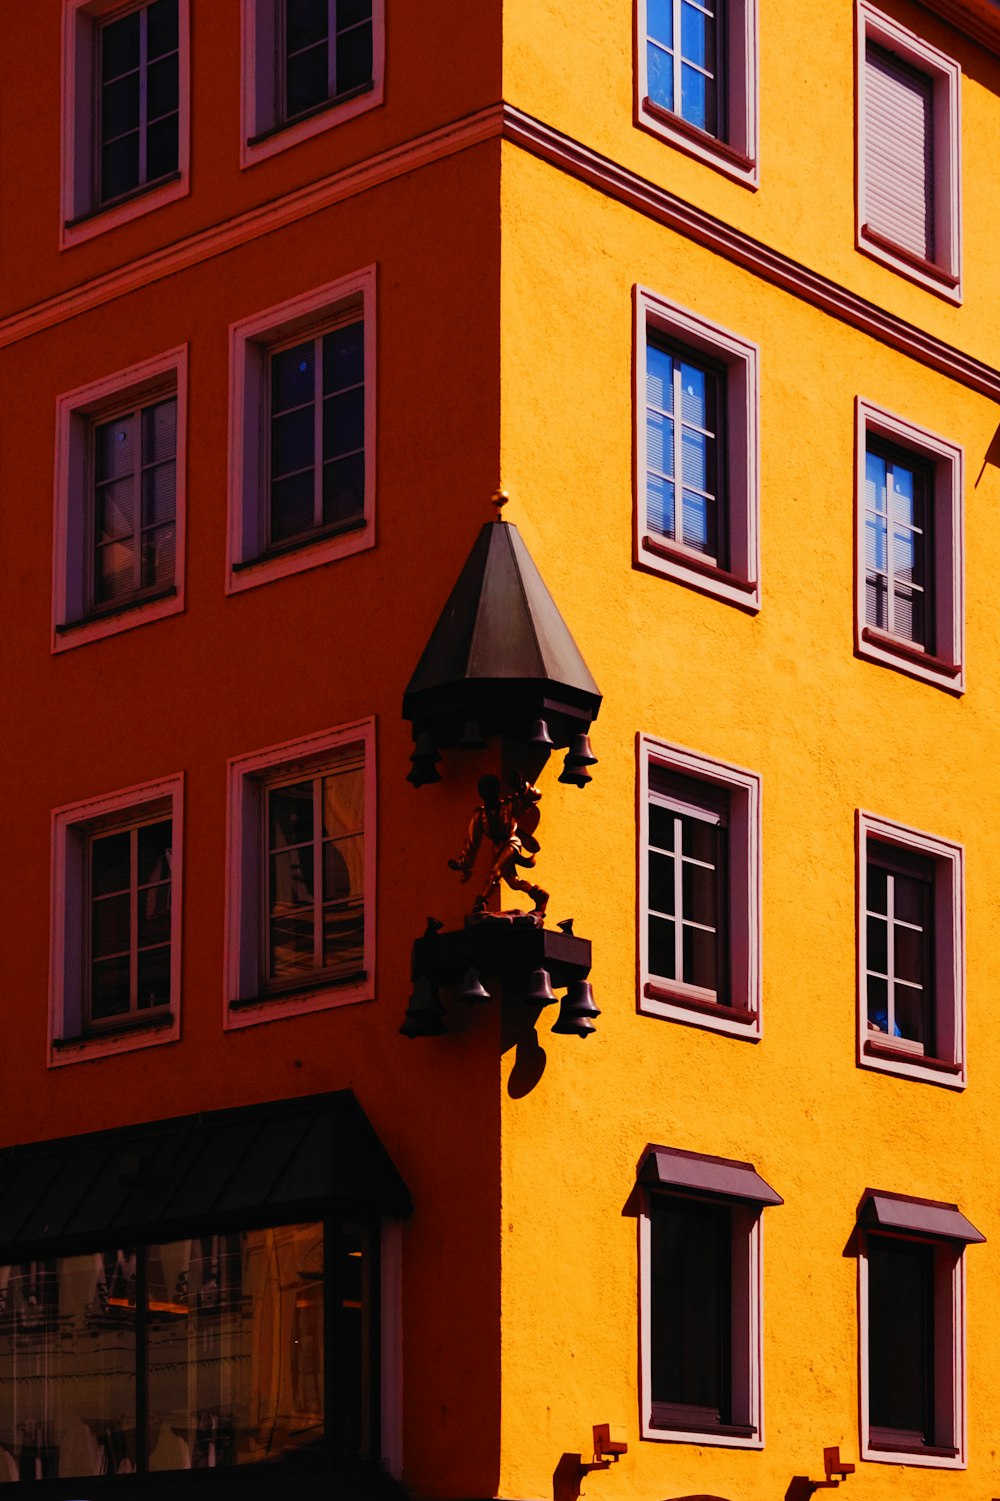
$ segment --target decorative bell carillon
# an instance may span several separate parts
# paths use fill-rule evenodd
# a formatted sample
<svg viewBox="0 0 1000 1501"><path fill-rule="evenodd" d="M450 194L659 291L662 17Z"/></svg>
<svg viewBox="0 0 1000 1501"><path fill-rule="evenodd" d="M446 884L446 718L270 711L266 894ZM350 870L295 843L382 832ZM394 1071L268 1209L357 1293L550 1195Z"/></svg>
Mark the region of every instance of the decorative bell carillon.
<svg viewBox="0 0 1000 1501"><path fill-rule="evenodd" d="M578 980L570 984L561 1004L558 1019L551 1029L553 1033L564 1035L574 1035L585 1038L596 1030L593 1019L601 1014L595 1004L591 985L588 980Z"/></svg>
<svg viewBox="0 0 1000 1501"><path fill-rule="evenodd" d="M465 972L462 983L462 987L458 994L458 999L470 1005L489 1001L490 995L483 985L480 975L476 968L470 966Z"/></svg>
<svg viewBox="0 0 1000 1501"><path fill-rule="evenodd" d="M461 748L467 750L481 750L488 748L488 742L484 737L479 722L476 718L470 718L466 723L459 743Z"/></svg>
<svg viewBox="0 0 1000 1501"><path fill-rule="evenodd" d="M554 747L554 743L549 732L548 724L544 718L540 718L535 721L531 734L526 743L530 746L550 752Z"/></svg>
<svg viewBox="0 0 1000 1501"><path fill-rule="evenodd" d="M411 1038L444 1035L448 1030L445 1020L445 1011L436 988L425 976L416 980L404 1022L399 1030L402 1035Z"/></svg>
<svg viewBox="0 0 1000 1501"><path fill-rule="evenodd" d="M551 987L551 978L549 973L544 967L532 971L522 998L525 1004L544 1006L555 1002L557 998Z"/></svg>
<svg viewBox="0 0 1000 1501"><path fill-rule="evenodd" d="M424 732L417 736L411 756L411 769L406 779L415 787L440 782L441 778L436 765L442 758L430 733Z"/></svg>
<svg viewBox="0 0 1000 1501"><path fill-rule="evenodd" d="M597 758L593 754L588 734L579 734L573 738L570 748L565 758L563 771L558 779L560 783L575 785L582 788L592 780L586 768L597 763Z"/></svg>

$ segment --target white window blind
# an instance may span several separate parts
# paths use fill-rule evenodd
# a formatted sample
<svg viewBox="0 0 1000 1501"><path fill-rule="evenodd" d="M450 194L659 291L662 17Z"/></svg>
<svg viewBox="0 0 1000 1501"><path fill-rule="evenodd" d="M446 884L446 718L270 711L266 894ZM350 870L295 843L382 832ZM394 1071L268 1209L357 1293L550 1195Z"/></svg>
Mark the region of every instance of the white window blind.
<svg viewBox="0 0 1000 1501"><path fill-rule="evenodd" d="M866 51L865 158L865 194L867 227L904 249L928 261L935 260L933 185L933 81L881 47L869 43Z"/></svg>

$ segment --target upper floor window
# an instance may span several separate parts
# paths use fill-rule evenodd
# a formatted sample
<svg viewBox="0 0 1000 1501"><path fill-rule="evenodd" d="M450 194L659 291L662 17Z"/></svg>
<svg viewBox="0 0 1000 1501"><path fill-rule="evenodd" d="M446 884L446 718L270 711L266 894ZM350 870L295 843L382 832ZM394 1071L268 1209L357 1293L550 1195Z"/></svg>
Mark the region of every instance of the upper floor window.
<svg viewBox="0 0 1000 1501"><path fill-rule="evenodd" d="M858 1213L859 1301L861 1341L861 1454L867 1460L957 1469L965 1465L965 1283L963 1257L966 1246L986 1239L954 1204L867 1189Z"/></svg>
<svg viewBox="0 0 1000 1501"><path fill-rule="evenodd" d="M858 248L953 301L960 301L960 65L863 0L858 0L859 49L858 114Z"/></svg>
<svg viewBox="0 0 1000 1501"><path fill-rule="evenodd" d="M248 166L382 103L384 56L384 0L243 0L243 139L240 165Z"/></svg>
<svg viewBox="0 0 1000 1501"><path fill-rule="evenodd" d="M636 288L636 557L640 565L730 602L755 610L760 604L758 527L758 351L755 345L643 289Z"/></svg>
<svg viewBox="0 0 1000 1501"><path fill-rule="evenodd" d="M958 446L859 399L857 403L858 474L857 481L856 637L858 654L957 692L964 688L963 511L963 455Z"/></svg>
<svg viewBox="0 0 1000 1501"><path fill-rule="evenodd" d="M93 833L89 838L88 860L90 924L86 1021L92 1028L169 1006L171 991L171 910L172 820L156 819L110 832Z"/></svg>
<svg viewBox="0 0 1000 1501"><path fill-rule="evenodd" d="M230 1028L369 998L374 994L374 851L375 847L374 756L372 725L366 721L233 759L229 769L229 816L231 860L227 890L226 1023Z"/></svg>
<svg viewBox="0 0 1000 1501"><path fill-rule="evenodd" d="M59 651L171 614L183 608L186 471L186 350L182 348L60 396L57 405L57 447L54 546L53 649Z"/></svg>
<svg viewBox="0 0 1000 1501"><path fill-rule="evenodd" d="M757 0L637 0L639 41L638 100L640 124L748 186L757 184Z"/></svg>
<svg viewBox="0 0 1000 1501"><path fill-rule="evenodd" d="M641 814L640 898L642 905L640 1010L748 1038L760 1037L759 825L760 781L753 774L643 736L640 740Z"/></svg>
<svg viewBox="0 0 1000 1501"><path fill-rule="evenodd" d="M374 268L247 318L231 328L229 591L234 592L370 547L374 540L375 383Z"/></svg>
<svg viewBox="0 0 1000 1501"><path fill-rule="evenodd" d="M863 813L859 815L858 925L859 939L859 1062L864 1066L958 1088L965 1083L962 849L957 845Z"/></svg>
<svg viewBox="0 0 1000 1501"><path fill-rule="evenodd" d="M161 206L189 190L189 46L190 0L153 0L147 4L124 6L112 0L64 0L64 67L62 199L63 219L61 243L64 248Z"/></svg>

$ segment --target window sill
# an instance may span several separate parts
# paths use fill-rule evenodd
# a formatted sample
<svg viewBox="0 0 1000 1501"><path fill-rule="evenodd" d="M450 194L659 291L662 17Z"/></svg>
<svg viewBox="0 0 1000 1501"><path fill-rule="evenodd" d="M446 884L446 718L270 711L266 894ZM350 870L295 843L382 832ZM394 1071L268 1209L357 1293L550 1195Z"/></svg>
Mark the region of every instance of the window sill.
<svg viewBox="0 0 1000 1501"><path fill-rule="evenodd" d="M922 1443L918 1441L907 1442L869 1437L868 1449L880 1453L902 1454L918 1457L957 1459L960 1452L958 1448L951 1446L936 1446Z"/></svg>
<svg viewBox="0 0 1000 1501"><path fill-rule="evenodd" d="M104 215L130 206L152 192L180 183L182 179L181 171L177 170L158 178L142 184L122 195L102 202L95 208L66 221L64 225L65 231L71 232L100 218Z"/></svg>
<svg viewBox="0 0 1000 1501"><path fill-rule="evenodd" d="M233 564L233 572L238 574L299 553L305 549L333 539L363 530L366 524L364 516L360 516L338 525L319 529L299 538L275 545L254 557Z"/></svg>
<svg viewBox="0 0 1000 1501"><path fill-rule="evenodd" d="M58 635L65 635L92 624L100 623L105 621L162 601L177 598L177 587L173 585L168 588L151 593L133 597L126 601L117 604L96 608L79 618L56 625L55 630Z"/></svg>
<svg viewBox="0 0 1000 1501"><path fill-rule="evenodd" d="M151 1047L161 1046L180 1040L179 1013L175 1008L161 1010L154 1015L124 1019L115 1025L77 1035L51 1039L48 1060L48 1067L55 1068L92 1062Z"/></svg>
<svg viewBox="0 0 1000 1501"><path fill-rule="evenodd" d="M311 995L338 987L360 984L368 978L365 970L348 973L314 977L308 981L270 989L253 997L234 1000L230 1002L230 1010L243 1010Z"/></svg>
<svg viewBox="0 0 1000 1501"><path fill-rule="evenodd" d="M903 1048L894 1046L888 1042L884 1043L871 1039L866 1039L863 1049L865 1055L890 1061L916 1065L921 1068L939 1072L943 1074L960 1075L964 1065L951 1061L937 1058Z"/></svg>
<svg viewBox="0 0 1000 1501"><path fill-rule="evenodd" d="M696 553L671 544L667 541L647 533L640 538L640 561L647 560L648 566L676 580L731 603L756 611L760 603L758 582L727 570Z"/></svg>
<svg viewBox="0 0 1000 1501"><path fill-rule="evenodd" d="M110 232L147 214L154 212L190 193L190 180L186 168L141 186L129 194L60 223L59 234L59 247L63 252L95 237Z"/></svg>
<svg viewBox="0 0 1000 1501"><path fill-rule="evenodd" d="M647 96L640 101L639 122L653 132L704 163L713 166L738 182L755 190L758 185L756 160L728 143L695 125Z"/></svg>
<svg viewBox="0 0 1000 1501"><path fill-rule="evenodd" d="M961 303L960 277L949 270L906 249L864 223L857 233L857 248L890 269L953 303Z"/></svg>
<svg viewBox="0 0 1000 1501"><path fill-rule="evenodd" d="M76 1036L55 1038L52 1043L53 1049L81 1048L126 1034L130 1035L142 1031L157 1031L172 1026L175 1020L174 1012L167 1009L152 1015L144 1015L125 1018L98 1028L94 1028Z"/></svg>
<svg viewBox="0 0 1000 1501"><path fill-rule="evenodd" d="M257 995L230 1000L226 1006L225 1029L232 1030L370 1000L374 997L373 977L365 970L348 974L316 976L297 984L261 992Z"/></svg>
<svg viewBox="0 0 1000 1501"><path fill-rule="evenodd" d="M709 998L710 993L691 987L687 987L651 978L642 984L638 1007L639 1013L661 1019L716 1032L746 1041L755 1042L761 1038L761 1024L759 1012L748 1007L726 1005Z"/></svg>
<svg viewBox="0 0 1000 1501"><path fill-rule="evenodd" d="M647 998L685 1006L694 1011L710 1015L722 1015L733 1021L748 1023L757 1021L759 1014L747 1008L731 1006L717 1000L703 999L701 993L678 987L648 981L643 988L643 994Z"/></svg>
<svg viewBox="0 0 1000 1501"><path fill-rule="evenodd" d="M937 656L922 649L916 644L895 636L876 627L862 625L856 653L867 660L891 667L956 694L964 693L964 665Z"/></svg>
<svg viewBox="0 0 1000 1501"><path fill-rule="evenodd" d="M373 79L325 100L310 109L283 120L248 139L247 147L251 149L266 143L279 136L286 131L308 123L343 105L372 92L376 86Z"/></svg>
<svg viewBox="0 0 1000 1501"><path fill-rule="evenodd" d="M52 632L52 652L58 653L180 613L184 608L184 598L181 586L172 585L168 589L130 599L112 607L100 609L77 619L54 624Z"/></svg>
<svg viewBox="0 0 1000 1501"><path fill-rule="evenodd" d="M705 1417L703 1409L695 1409L686 1416L682 1409L673 1409L668 1413L661 1413L654 1404L650 1425L651 1429L662 1432L702 1433L705 1437L717 1436L731 1438L754 1439L758 1431L753 1425L724 1423L712 1420L710 1416Z"/></svg>
<svg viewBox="0 0 1000 1501"><path fill-rule="evenodd" d="M333 528L327 528L245 559L231 562L227 593L236 593L334 561L374 546L374 529L369 516L360 516Z"/></svg>

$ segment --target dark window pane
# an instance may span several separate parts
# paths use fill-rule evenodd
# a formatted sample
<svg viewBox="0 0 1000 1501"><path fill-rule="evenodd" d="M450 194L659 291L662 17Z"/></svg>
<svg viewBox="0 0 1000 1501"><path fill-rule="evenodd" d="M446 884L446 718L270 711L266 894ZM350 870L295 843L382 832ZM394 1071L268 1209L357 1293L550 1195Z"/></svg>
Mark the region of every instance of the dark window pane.
<svg viewBox="0 0 1000 1501"><path fill-rule="evenodd" d="M682 821L683 838L682 845L684 854L714 866L718 863L718 844L719 826L697 818L685 816Z"/></svg>
<svg viewBox="0 0 1000 1501"><path fill-rule="evenodd" d="M675 863L672 857L651 851L649 857L648 901L650 910L660 913L675 915Z"/></svg>
<svg viewBox="0 0 1000 1501"><path fill-rule="evenodd" d="M324 103L329 96L328 65L328 50L325 42L288 60L286 70L286 113L289 118Z"/></svg>
<svg viewBox="0 0 1000 1501"><path fill-rule="evenodd" d="M674 539L675 533L674 484L655 476L649 476L647 484L647 526L650 531L664 537Z"/></svg>
<svg viewBox="0 0 1000 1501"><path fill-rule="evenodd" d="M311 971L315 968L314 953L314 917L312 908L271 918L269 926L270 938L270 978L278 980Z"/></svg>
<svg viewBox="0 0 1000 1501"><path fill-rule="evenodd" d="M670 851L674 849L675 814L672 809L668 809L656 804L649 804L649 840L651 845L663 850Z"/></svg>
<svg viewBox="0 0 1000 1501"><path fill-rule="evenodd" d="M178 11L177 0L157 0L147 8L147 54L150 59L155 59L178 48Z"/></svg>
<svg viewBox="0 0 1000 1501"><path fill-rule="evenodd" d="M118 482L103 485L96 494L95 513L95 543L127 539L132 533L134 524L133 504L134 500L134 480L130 478Z"/></svg>
<svg viewBox="0 0 1000 1501"><path fill-rule="evenodd" d="M867 917L867 969L883 976L887 975L888 935L888 923L877 915Z"/></svg>
<svg viewBox="0 0 1000 1501"><path fill-rule="evenodd" d="M894 988L894 1002L895 1034L913 1042L925 1044L930 1041L925 1035L925 992L896 984Z"/></svg>
<svg viewBox="0 0 1000 1501"><path fill-rule="evenodd" d="M277 417L271 423L271 473L273 478L288 475L312 465L314 456L314 407L308 406Z"/></svg>
<svg viewBox="0 0 1000 1501"><path fill-rule="evenodd" d="M127 953L130 947L130 896L126 894L100 898L93 902L91 931L92 951L95 958L104 958L116 954Z"/></svg>
<svg viewBox="0 0 1000 1501"><path fill-rule="evenodd" d="M142 540L141 565L141 585L143 589L166 588L173 584L175 576L176 552L176 535L174 523L167 523L144 532Z"/></svg>
<svg viewBox="0 0 1000 1501"><path fill-rule="evenodd" d="M303 473L273 483L271 491L271 514L270 541L273 545L310 531L314 526L314 471L310 469Z"/></svg>
<svg viewBox="0 0 1000 1501"><path fill-rule="evenodd" d="M130 882L130 835L127 831L95 839L91 847L91 878L92 894L98 896L127 890Z"/></svg>
<svg viewBox="0 0 1000 1501"><path fill-rule="evenodd" d="M286 51L290 54L326 39L328 32L328 0L286 0Z"/></svg>
<svg viewBox="0 0 1000 1501"><path fill-rule="evenodd" d="M928 919L930 890L929 883L913 877L897 873L893 878L894 888L894 914L897 920L925 927Z"/></svg>
<svg viewBox="0 0 1000 1501"><path fill-rule="evenodd" d="M172 820L166 820L141 827L137 832L138 854L138 884L144 885L169 879L172 830Z"/></svg>
<svg viewBox="0 0 1000 1501"><path fill-rule="evenodd" d="M904 927L897 924L894 929L894 965L896 978L925 986L929 977L926 973L926 946L924 934L920 931Z"/></svg>
<svg viewBox="0 0 1000 1501"><path fill-rule="evenodd" d="M102 89L101 102L101 137L104 142L110 141L138 128L139 122L140 74L134 73L107 85Z"/></svg>
<svg viewBox="0 0 1000 1501"><path fill-rule="evenodd" d="M101 28L101 82L107 82L130 70L138 68L140 60L140 16L138 11L134 11L119 20L110 22Z"/></svg>
<svg viewBox="0 0 1000 1501"><path fill-rule="evenodd" d="M336 46L336 93L341 94L370 82L373 74L373 49L371 24L367 24L339 35Z"/></svg>
<svg viewBox="0 0 1000 1501"><path fill-rule="evenodd" d="M300 407L314 400L315 366L315 346L312 340L275 354L271 358L271 415L277 415L290 409Z"/></svg>
<svg viewBox="0 0 1000 1501"><path fill-rule="evenodd" d="M888 874L884 868L869 863L867 870L867 906L869 910L885 914L887 910L887 888Z"/></svg>
<svg viewBox="0 0 1000 1501"><path fill-rule="evenodd" d="M323 465L323 522L330 525L361 518L364 510L364 485L365 463L363 452Z"/></svg>
<svg viewBox="0 0 1000 1501"><path fill-rule="evenodd" d="M139 137L137 132L103 147L101 154L101 200L107 201L131 190L139 184Z"/></svg>
<svg viewBox="0 0 1000 1501"><path fill-rule="evenodd" d="M136 464L135 441L136 423L133 413L112 422L98 426L95 433L96 479L100 482L132 473Z"/></svg>
<svg viewBox="0 0 1000 1501"><path fill-rule="evenodd" d="M135 582L134 541L113 542L99 548L96 558L95 592L97 603L108 603L119 600L134 592Z"/></svg>
<svg viewBox="0 0 1000 1501"><path fill-rule="evenodd" d="M130 1004L129 985L129 959L127 954L119 958L96 962L92 965L90 1014L92 1020L97 1021L128 1013Z"/></svg>
<svg viewBox="0 0 1000 1501"><path fill-rule="evenodd" d="M888 1034L888 988L887 981L869 976L867 982L867 1016L870 1030Z"/></svg>
<svg viewBox="0 0 1000 1501"><path fill-rule="evenodd" d="M363 964L364 924L363 908L359 904L327 906L323 914L323 964L325 968L341 967L346 970L359 971Z"/></svg>
<svg viewBox="0 0 1000 1501"><path fill-rule="evenodd" d="M313 850L311 846L272 855L270 859L270 910L274 916L287 909L305 906L312 903L314 894Z"/></svg>
<svg viewBox="0 0 1000 1501"><path fill-rule="evenodd" d="M925 1442L933 1442L932 1419L933 1363L933 1289L934 1249L930 1246L871 1237L868 1246L869 1305L869 1400L871 1425L916 1434Z"/></svg>
<svg viewBox="0 0 1000 1501"><path fill-rule="evenodd" d="M363 382L364 373L363 356L363 322L356 322L325 335L323 341L323 354L324 394L329 394Z"/></svg>
<svg viewBox="0 0 1000 1501"><path fill-rule="evenodd" d="M271 850L278 850L310 842L313 837L313 782L309 780L270 790L268 798L269 844Z"/></svg>
<svg viewBox="0 0 1000 1501"><path fill-rule="evenodd" d="M729 1421L730 1257L731 1211L726 1207L690 1202L656 1201L651 1212L651 1373L653 1402L696 1407L717 1412L722 1422Z"/></svg>
<svg viewBox="0 0 1000 1501"><path fill-rule="evenodd" d="M139 953L136 1006L139 1011L169 1004L170 998L171 949L168 944Z"/></svg>
<svg viewBox="0 0 1000 1501"><path fill-rule="evenodd" d="M366 20L370 22L372 14L372 0L338 0L337 11L337 24L338 30L343 30Z"/></svg>
<svg viewBox="0 0 1000 1501"><path fill-rule="evenodd" d="M717 924L718 916L717 908L718 878L716 870L692 864L684 861L682 871L683 895L683 915L688 919L714 928Z"/></svg>
<svg viewBox="0 0 1000 1501"><path fill-rule="evenodd" d="M683 979L687 983L714 991L718 989L717 957L718 939L715 933L685 925L683 931Z"/></svg>
<svg viewBox="0 0 1000 1501"><path fill-rule="evenodd" d="M177 402L175 396L147 407L142 412L142 437L143 459L145 463L174 458L176 451L176 426Z"/></svg>
<svg viewBox="0 0 1000 1501"><path fill-rule="evenodd" d="M326 842L323 849L324 872L323 885L323 897L325 901L343 901L353 897L360 897L363 889L364 836L360 834Z"/></svg>
<svg viewBox="0 0 1000 1501"><path fill-rule="evenodd" d="M174 461L166 461L144 472L142 484L142 525L147 526L173 519L175 508L176 476Z"/></svg>
<svg viewBox="0 0 1000 1501"><path fill-rule="evenodd" d="M151 65L148 70L147 119L151 122L178 110L179 83L178 78L178 61L175 54Z"/></svg>
<svg viewBox="0 0 1000 1501"><path fill-rule="evenodd" d="M170 943L171 934L171 884L166 884L146 888L138 893L138 946L143 949Z"/></svg>
<svg viewBox="0 0 1000 1501"><path fill-rule="evenodd" d="M358 769L324 777L322 791L323 835L337 837L363 830L364 812L364 774Z"/></svg>
<svg viewBox="0 0 1000 1501"><path fill-rule="evenodd" d="M888 629L888 597L887 580L883 577L869 574L866 580L866 623L883 630Z"/></svg>
<svg viewBox="0 0 1000 1501"><path fill-rule="evenodd" d="M161 177L176 171L178 167L178 116L174 114L157 121L149 126L147 133L147 175L146 180L151 182Z"/></svg>
<svg viewBox="0 0 1000 1501"><path fill-rule="evenodd" d="M364 389L359 387L346 393L325 398L323 405L323 458L328 460L364 448Z"/></svg>
<svg viewBox="0 0 1000 1501"><path fill-rule="evenodd" d="M648 935L648 960L650 973L668 979L676 979L675 932L675 923L671 920L650 916Z"/></svg>

